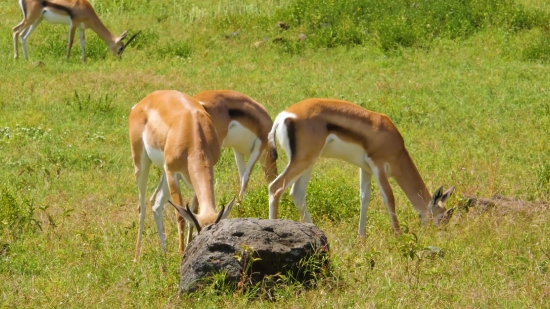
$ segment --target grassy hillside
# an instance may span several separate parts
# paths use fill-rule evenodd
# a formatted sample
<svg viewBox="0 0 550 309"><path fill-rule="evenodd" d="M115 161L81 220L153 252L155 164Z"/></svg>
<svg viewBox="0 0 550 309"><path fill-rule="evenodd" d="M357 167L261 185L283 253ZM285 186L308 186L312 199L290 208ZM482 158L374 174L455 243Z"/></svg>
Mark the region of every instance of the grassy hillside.
<svg viewBox="0 0 550 309"><path fill-rule="evenodd" d="M550 10L543 0L396 1L244 0L202 1L92 0L99 16L114 33L143 31L120 61L112 57L98 35L87 30L87 63L81 63L78 41L73 48L71 60L65 60L68 26L42 23L28 41L30 61L14 60L11 30L23 17L16 1L0 1L0 263L0 307L139 308L153 307L352 308L440 307L451 308L523 308L546 307L549 301L550 225L550 87ZM130 108L148 93L160 89L176 89L192 95L207 89L232 89L248 94L264 105L273 118L286 107L307 97L341 98L390 116L404 137L408 148L429 189L458 186L448 205L464 205L464 195L482 197L504 196L515 200L497 203L496 208L461 208L446 227L421 226L411 205L395 183L398 217L406 232L400 237L394 237L385 207L374 183L365 241L356 240L359 212L359 180L357 168L340 161L320 160L314 171L306 199L314 221L329 236L334 275L308 292L293 284L284 284L275 291L276 302L213 291L177 298L179 256L173 211L165 211L169 255L161 255L155 225L149 208L141 262L132 263L138 219L137 196L127 134L127 118ZM268 218L267 185L257 167L252 176L247 197L231 216ZM215 170L217 203L227 202L239 192L238 175L232 152L226 149ZM299 219L291 199L285 194L280 207L280 218ZM161 172L155 169L148 184L151 194ZM278 163L279 171L288 163L284 157ZM442 250L429 255L428 245ZM282 29L277 23L285 22L289 29Z"/></svg>

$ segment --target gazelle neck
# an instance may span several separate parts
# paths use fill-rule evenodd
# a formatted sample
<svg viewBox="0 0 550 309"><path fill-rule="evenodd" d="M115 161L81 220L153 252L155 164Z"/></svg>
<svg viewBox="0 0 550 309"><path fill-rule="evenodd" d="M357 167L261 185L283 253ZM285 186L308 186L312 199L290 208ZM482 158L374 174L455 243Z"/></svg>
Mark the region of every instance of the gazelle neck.
<svg viewBox="0 0 550 309"><path fill-rule="evenodd" d="M391 173L393 177L404 192L415 209L421 216L422 220L424 220L427 212L431 196L421 176L406 149L403 149L401 153L398 156L395 165L391 167Z"/></svg>
<svg viewBox="0 0 550 309"><path fill-rule="evenodd" d="M101 21L97 15L96 15L94 19L90 22L89 27L91 29L98 34L99 37L109 46L114 43L117 38Z"/></svg>

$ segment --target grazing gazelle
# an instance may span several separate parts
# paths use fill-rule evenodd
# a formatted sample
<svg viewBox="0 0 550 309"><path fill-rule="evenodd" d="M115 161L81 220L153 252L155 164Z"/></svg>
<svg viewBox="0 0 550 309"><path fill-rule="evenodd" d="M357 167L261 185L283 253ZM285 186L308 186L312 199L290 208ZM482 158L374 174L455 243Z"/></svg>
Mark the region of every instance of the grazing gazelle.
<svg viewBox="0 0 550 309"><path fill-rule="evenodd" d="M228 147L233 148L235 158L237 165L240 178L241 187L239 195L240 200L245 195L251 171L260 156L264 154L262 165L265 179L270 183L277 177L277 168L275 159L266 153L268 143L267 139L273 123L271 118L263 106L248 96L237 91L225 90L215 90L213 91L203 91L195 96L212 118L218 133L219 138L222 143L222 147ZM245 165L244 155L249 157L248 163Z"/></svg>
<svg viewBox="0 0 550 309"><path fill-rule="evenodd" d="M285 169L269 186L269 219L276 219L279 201L284 191L292 184L291 195L303 221L312 222L307 210L305 200L306 190L314 164L319 157L338 158L360 167L360 189L361 207L358 233L361 238L365 236L366 214L371 194L371 176L375 178L389 213L394 232L398 234L400 230L395 210L394 196L388 178L392 176L403 190L424 223L427 219L428 212L432 213L434 222L439 223L449 219L454 209L446 210L443 204L454 191L454 186L442 194L441 188L431 195L404 145L404 140L395 126L386 115L370 111L351 103L339 100L327 99L306 99L289 107L277 116L269 136L271 153L276 154L275 136L291 160Z"/></svg>
<svg viewBox="0 0 550 309"><path fill-rule="evenodd" d="M234 199L218 213L215 208L213 169L219 158L221 150L217 133L210 116L196 99L181 92L167 90L152 92L133 107L129 116L129 132L135 176L138 185L139 197L140 224L138 233L135 256L136 261L140 254L146 206L146 188L151 162L164 170L159 189L152 197L154 218L156 222L162 251L166 250L164 230L162 219L162 211L169 194L178 211L178 231L180 252L184 251L185 247L183 238L184 222L181 216L191 224L192 222L199 232L206 225L218 222L228 216L233 205ZM188 209L181 208L182 198L179 185L180 179L196 194L200 211L196 215Z"/></svg>
<svg viewBox="0 0 550 309"><path fill-rule="evenodd" d="M70 26L67 54L67 59L69 59L76 29L78 29L79 33L82 57L82 61L86 61L85 54L85 43L84 30L89 28L96 32L107 44L112 54L120 57L125 48L135 37L139 32L135 34L124 44L123 39L127 36L127 31L123 32L119 38L113 35L103 24L97 15L92 6L87 0L18 0L24 17L22 21L17 25L13 29L14 58L18 58L18 38L21 34L21 41L25 59L28 59L27 47L26 43L29 36L37 27L43 19L51 23L58 24L66 24Z"/></svg>

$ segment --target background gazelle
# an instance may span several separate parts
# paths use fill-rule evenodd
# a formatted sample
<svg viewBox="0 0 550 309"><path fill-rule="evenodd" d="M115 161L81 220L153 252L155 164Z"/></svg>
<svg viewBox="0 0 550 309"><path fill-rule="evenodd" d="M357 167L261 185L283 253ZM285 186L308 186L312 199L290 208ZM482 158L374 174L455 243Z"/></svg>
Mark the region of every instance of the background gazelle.
<svg viewBox="0 0 550 309"><path fill-rule="evenodd" d="M24 17L22 21L17 25L13 29L14 58L18 58L18 38L21 34L21 41L25 59L28 59L27 47L26 43L28 38L41 22L44 19L51 23L60 24L66 24L70 26L67 54L66 57L69 59L76 29L78 28L79 33L82 57L82 61L86 61L85 54L85 40L84 29L89 28L96 32L104 42L105 41L113 55L120 56L126 47L135 37L139 32L130 38L126 44L122 40L128 35L126 30L118 37L112 34L103 24L97 15L92 6L87 0L18 0Z"/></svg>
<svg viewBox="0 0 550 309"><path fill-rule="evenodd" d="M405 193L424 223L427 217L427 213L431 212L436 223L449 219L454 209L446 210L443 204L454 191L454 186L442 194L441 187L431 196L405 147L403 138L395 126L386 115L373 112L346 101L327 99L307 99L290 106L276 117L272 130L269 134L271 153L276 154L275 136L291 160L285 169L269 186L269 219L276 219L279 201L285 189L292 184L291 195L303 221L312 222L305 203L306 190L314 164L319 157L338 158L360 167L361 208L358 235L364 238L365 230L366 214L371 194L370 184L372 175L374 175L388 209L394 233L399 233L400 229L396 215L394 196L388 178L393 177Z"/></svg>
<svg viewBox="0 0 550 309"><path fill-rule="evenodd" d="M223 147L228 147L233 148L234 154L238 169L241 186L239 196L241 200L245 195L251 171L260 156L264 156L261 164L263 169L265 179L270 183L277 177L277 172L276 159L266 154L268 142L268 135L273 125L273 121L263 106L248 96L239 92L230 90L214 90L210 91L204 91L194 96L211 116ZM246 165L244 156L250 157Z"/></svg>
<svg viewBox="0 0 550 309"><path fill-rule="evenodd" d="M159 188L153 196L153 211L163 253L166 246L162 217L162 211L169 194L178 211L179 252L184 252L185 247L183 239L184 222L181 217L194 224L198 231L204 226L215 223L228 216L233 205L234 198L220 213L216 213L213 183L213 169L220 156L220 144L212 119L197 100L190 96L176 91L165 90L152 92L132 108L129 117L129 133L136 180L138 185L139 195L140 223L136 245L135 260L140 256L142 234L144 226L146 203L145 199L147 181L151 162L164 170ZM187 187L195 192L199 206L199 212L196 216L188 209L182 209L182 198L179 185L179 179L183 180ZM188 234L188 242L192 235Z"/></svg>

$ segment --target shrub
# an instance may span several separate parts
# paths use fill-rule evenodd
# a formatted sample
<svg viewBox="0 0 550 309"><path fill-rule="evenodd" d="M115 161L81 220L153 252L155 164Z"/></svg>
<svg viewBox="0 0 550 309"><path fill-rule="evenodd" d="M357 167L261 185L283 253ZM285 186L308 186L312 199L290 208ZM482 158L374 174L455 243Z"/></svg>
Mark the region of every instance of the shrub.
<svg viewBox="0 0 550 309"><path fill-rule="evenodd" d="M8 237L17 238L26 232L34 231L41 228L40 222L34 218L34 213L35 209L34 204L30 201L25 199L22 201L18 200L14 192L4 187L0 187L0 235L3 239Z"/></svg>

